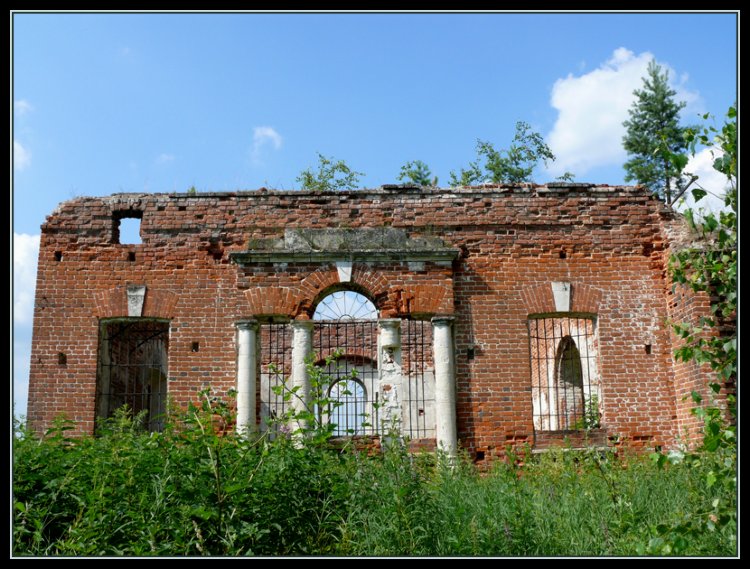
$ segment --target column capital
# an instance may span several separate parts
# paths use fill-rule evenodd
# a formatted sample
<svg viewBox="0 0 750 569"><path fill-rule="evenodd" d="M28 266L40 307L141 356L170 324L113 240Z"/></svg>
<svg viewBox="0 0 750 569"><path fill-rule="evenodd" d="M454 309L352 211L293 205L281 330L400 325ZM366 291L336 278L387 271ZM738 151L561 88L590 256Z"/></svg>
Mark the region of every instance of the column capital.
<svg viewBox="0 0 750 569"><path fill-rule="evenodd" d="M314 320L291 320L290 323L293 329L304 330L311 330L314 328L315 322Z"/></svg>
<svg viewBox="0 0 750 569"><path fill-rule="evenodd" d="M235 322L236 327L241 330L257 330L259 325L258 321L255 319L243 319Z"/></svg>
<svg viewBox="0 0 750 569"><path fill-rule="evenodd" d="M378 328L395 328L400 327L401 323L401 319L397 318L381 318L377 320Z"/></svg>
<svg viewBox="0 0 750 569"><path fill-rule="evenodd" d="M453 316L449 316L436 316L431 319L433 326L450 326L454 323L456 318Z"/></svg>

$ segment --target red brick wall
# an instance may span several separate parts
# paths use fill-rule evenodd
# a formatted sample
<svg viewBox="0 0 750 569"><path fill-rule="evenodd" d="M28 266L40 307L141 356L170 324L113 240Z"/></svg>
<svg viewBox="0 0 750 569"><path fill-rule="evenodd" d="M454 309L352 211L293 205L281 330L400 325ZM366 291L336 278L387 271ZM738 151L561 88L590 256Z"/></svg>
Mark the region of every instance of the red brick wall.
<svg viewBox="0 0 750 569"><path fill-rule="evenodd" d="M43 431L60 412L78 422L80 431L91 432L94 422L99 318L127 315L126 285L147 285L144 315L170 319L169 392L178 404L186 404L205 383L222 392L235 385L236 321L242 318L273 315L308 319L323 292L339 285L335 265L324 263L236 265L228 254L245 251L259 240L283 237L285 228L400 228L414 238L438 236L461 253L452 266L426 261L416 269L398 261L353 265L352 282L374 300L382 316L455 314L458 427L461 444L488 457L500 453L507 444L533 440L530 367L527 321L529 314L554 311L550 281L572 282L572 310L596 314L603 404L607 410L607 434L644 446L669 445L690 421L680 395L705 379L689 366L673 364L671 355L675 342L665 322L690 310L706 310L703 301L673 299L663 263L677 223L660 203L638 188L574 186L552 187L522 186L447 190L366 190L328 194L262 191L227 194L157 194L80 198L61 204L43 225L37 286L28 415L31 426ZM120 210L143 211L141 245L112 245L113 215ZM58 352L66 353L67 364L58 364ZM191 351L193 341L201 343L199 352Z"/></svg>

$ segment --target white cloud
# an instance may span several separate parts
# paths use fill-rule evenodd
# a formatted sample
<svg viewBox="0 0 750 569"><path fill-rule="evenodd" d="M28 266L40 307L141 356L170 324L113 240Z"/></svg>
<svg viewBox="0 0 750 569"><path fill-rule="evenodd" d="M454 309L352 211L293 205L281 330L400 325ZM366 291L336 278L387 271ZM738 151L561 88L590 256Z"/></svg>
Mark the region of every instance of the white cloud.
<svg viewBox="0 0 750 569"><path fill-rule="evenodd" d="M30 325L33 317L34 296L36 281L37 265L40 239L39 235L18 234L14 232L13 237L13 291L14 323L20 325Z"/></svg>
<svg viewBox="0 0 750 569"><path fill-rule="evenodd" d="M13 351L13 410L15 418L27 414L27 407L31 342L31 324L33 316L33 310L40 236L13 232L13 308L14 312Z"/></svg>
<svg viewBox="0 0 750 569"><path fill-rule="evenodd" d="M166 153L161 153L156 159L156 163L159 164L166 164L174 161L176 157L172 154Z"/></svg>
<svg viewBox="0 0 750 569"><path fill-rule="evenodd" d="M31 152L24 147L21 143L14 139L13 144L13 165L15 170L21 171L27 168L31 162Z"/></svg>
<svg viewBox="0 0 750 569"><path fill-rule="evenodd" d="M708 195L698 202L697 206L713 212L717 212L724 208L724 198L725 192L728 187L728 180L726 176L713 168L713 161L723 154L719 149L706 148L699 152L688 161L685 172L699 177L697 181L691 188L699 187L707 191ZM692 193L689 189L684 196L685 200L676 207L681 210L687 207L692 207L696 205L692 197Z"/></svg>
<svg viewBox="0 0 750 569"><path fill-rule="evenodd" d="M27 100L22 99L14 101L14 110L20 115L24 115L32 111L33 107Z"/></svg>
<svg viewBox="0 0 750 569"><path fill-rule="evenodd" d="M31 345L30 331L23 334L15 333L13 345L13 412L15 417L18 418L27 414L28 389Z"/></svg>
<svg viewBox="0 0 750 569"><path fill-rule="evenodd" d="M283 140L281 136L274 128L267 126L261 126L253 128L253 144L251 152L251 157L254 162L259 162L261 150L264 146L271 145L275 150L279 150L281 148Z"/></svg>
<svg viewBox="0 0 750 569"><path fill-rule="evenodd" d="M626 154L621 144L626 129L621 125L628 117L628 111L634 99L633 91L642 87L642 78L646 73L648 63L655 57L647 51L637 55L625 48L621 47L614 51L612 57L596 69L580 76L569 75L556 81L552 89L551 104L558 112L558 118L546 141L558 159L548 167L551 175L558 175L568 170L580 177L594 167L617 165L625 162ZM677 75L668 65L660 63L669 72L671 85L677 92L676 99L694 106L698 104L699 95L686 89L687 76L683 74L677 82Z"/></svg>

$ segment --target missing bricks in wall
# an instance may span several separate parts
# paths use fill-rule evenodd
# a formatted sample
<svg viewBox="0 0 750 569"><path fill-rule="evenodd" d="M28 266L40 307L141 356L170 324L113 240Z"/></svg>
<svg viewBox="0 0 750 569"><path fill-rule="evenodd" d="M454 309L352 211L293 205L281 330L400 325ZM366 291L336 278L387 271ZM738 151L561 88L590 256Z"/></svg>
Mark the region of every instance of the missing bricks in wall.
<svg viewBox="0 0 750 569"><path fill-rule="evenodd" d="M142 243L141 234L141 221L143 216L143 212L138 210L118 210L113 212L112 217L112 237L111 241L113 244L134 245Z"/></svg>

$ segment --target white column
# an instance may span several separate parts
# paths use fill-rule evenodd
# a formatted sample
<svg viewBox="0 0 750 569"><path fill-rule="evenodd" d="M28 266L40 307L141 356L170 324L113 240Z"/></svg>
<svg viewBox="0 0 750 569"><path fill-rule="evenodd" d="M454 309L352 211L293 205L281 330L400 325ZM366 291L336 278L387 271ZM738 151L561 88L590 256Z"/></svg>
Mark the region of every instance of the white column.
<svg viewBox="0 0 750 569"><path fill-rule="evenodd" d="M244 320L236 323L238 332L237 379L237 409L236 430L239 435L247 435L256 428L256 395L257 373L257 338L258 322L254 320Z"/></svg>
<svg viewBox="0 0 750 569"><path fill-rule="evenodd" d="M401 328L401 319L379 319L378 324L378 353L379 389L381 406L378 412L380 425L377 425L381 434L388 435L390 431L397 431L400 435L401 423L401 406L399 392L402 381Z"/></svg>
<svg viewBox="0 0 750 569"><path fill-rule="evenodd" d="M314 321L309 320L295 320L291 322L292 330L292 361L291 378L292 388L298 388L291 401L292 407L296 413L312 412L310 392L311 388L306 359L312 353ZM308 421L300 419L297 423L297 428L304 430L310 427Z"/></svg>
<svg viewBox="0 0 750 569"><path fill-rule="evenodd" d="M435 374L436 442L438 448L451 456L455 456L457 452L456 399L453 332L452 327L454 317L436 317L432 319L433 331L433 343Z"/></svg>

